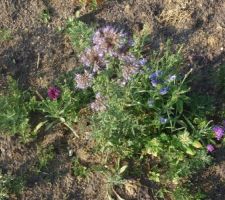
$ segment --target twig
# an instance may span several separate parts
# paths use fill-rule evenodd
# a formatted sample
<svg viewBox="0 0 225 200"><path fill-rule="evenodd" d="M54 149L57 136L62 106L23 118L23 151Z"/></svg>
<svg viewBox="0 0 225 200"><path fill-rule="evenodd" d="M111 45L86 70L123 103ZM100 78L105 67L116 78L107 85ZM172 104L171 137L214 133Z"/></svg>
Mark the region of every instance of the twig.
<svg viewBox="0 0 225 200"><path fill-rule="evenodd" d="M38 69L40 64L40 53L38 53L38 56L36 68Z"/></svg>
<svg viewBox="0 0 225 200"><path fill-rule="evenodd" d="M43 100L44 100L44 99L40 93L36 90L35 92L40 99Z"/></svg>
<svg viewBox="0 0 225 200"><path fill-rule="evenodd" d="M112 188L112 190L116 196L118 200L123 200L125 199L121 198L119 194Z"/></svg>

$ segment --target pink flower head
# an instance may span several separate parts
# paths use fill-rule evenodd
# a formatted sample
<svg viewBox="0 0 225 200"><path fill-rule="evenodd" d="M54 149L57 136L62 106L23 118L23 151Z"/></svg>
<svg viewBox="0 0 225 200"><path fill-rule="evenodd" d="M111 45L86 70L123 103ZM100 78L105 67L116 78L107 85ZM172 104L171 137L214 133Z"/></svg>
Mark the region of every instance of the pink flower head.
<svg viewBox="0 0 225 200"><path fill-rule="evenodd" d="M215 135L215 137L218 139L216 140L220 140L224 135L224 131L223 127L217 125L213 127L212 130L214 131Z"/></svg>
<svg viewBox="0 0 225 200"><path fill-rule="evenodd" d="M95 46L91 48L86 50L84 54L81 57L81 61L84 65L89 67L93 67L93 72L95 73L102 69L106 66L106 61L104 59L104 53L97 47L99 46Z"/></svg>
<svg viewBox="0 0 225 200"><path fill-rule="evenodd" d="M54 87L50 87L48 90L48 97L52 100L57 100L58 99L60 95L60 91L57 87L53 86Z"/></svg>
<svg viewBox="0 0 225 200"><path fill-rule="evenodd" d="M76 87L80 89L87 89L85 88L91 87L92 83L93 75L89 73L89 72L85 70L86 71L82 74L75 74L75 77Z"/></svg>
<svg viewBox="0 0 225 200"><path fill-rule="evenodd" d="M208 152L213 152L215 149L213 145L209 144L208 143L207 147L206 147Z"/></svg>
<svg viewBox="0 0 225 200"><path fill-rule="evenodd" d="M125 46L127 42L127 34L123 33L123 31L113 28L115 27L110 26L106 26L106 27L101 28L96 31L93 36L93 41L94 45L98 45L100 49L101 49L105 52L110 53L112 53L113 50L116 50L121 48Z"/></svg>

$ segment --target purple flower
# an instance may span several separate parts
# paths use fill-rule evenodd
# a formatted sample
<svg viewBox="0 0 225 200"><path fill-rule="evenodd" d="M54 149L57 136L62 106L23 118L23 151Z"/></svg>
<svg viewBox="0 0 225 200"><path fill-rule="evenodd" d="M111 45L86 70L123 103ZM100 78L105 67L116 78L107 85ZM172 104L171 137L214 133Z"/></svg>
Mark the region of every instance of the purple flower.
<svg viewBox="0 0 225 200"><path fill-rule="evenodd" d="M122 63L123 63L122 71L123 79L124 77L125 81L130 80L132 76L140 72L141 67L142 67L145 62L142 58L142 60L137 60L135 56L131 54L127 54L129 55L121 55L119 58Z"/></svg>
<svg viewBox="0 0 225 200"><path fill-rule="evenodd" d="M167 80L169 83L175 81L176 77L176 75L170 75L168 79Z"/></svg>
<svg viewBox="0 0 225 200"><path fill-rule="evenodd" d="M94 73L98 72L98 71L106 66L106 62L104 58L104 53L96 46L95 46L91 48L86 50L84 54L81 57L81 61L84 65L89 67L93 67L93 71Z"/></svg>
<svg viewBox="0 0 225 200"><path fill-rule="evenodd" d="M160 89L159 93L162 95L164 95L168 93L169 89L168 87L163 87L165 88Z"/></svg>
<svg viewBox="0 0 225 200"><path fill-rule="evenodd" d="M162 124L166 124L168 120L167 118L160 117L160 123Z"/></svg>
<svg viewBox="0 0 225 200"><path fill-rule="evenodd" d="M132 65L139 66L140 66L139 62L138 61L134 55L132 54L124 54L126 55L122 54L119 58L121 62Z"/></svg>
<svg viewBox="0 0 225 200"><path fill-rule="evenodd" d="M75 77L76 87L80 89L85 89L91 86L92 84L93 75L88 72L87 73L86 69L84 74L75 74Z"/></svg>
<svg viewBox="0 0 225 200"><path fill-rule="evenodd" d="M97 93L95 98L96 98L94 102L92 102L90 106L93 111L96 112L102 112L106 110L105 98L100 95L102 94L98 93Z"/></svg>
<svg viewBox="0 0 225 200"><path fill-rule="evenodd" d="M220 140L224 135L224 131L223 127L217 125L213 127L212 130L214 131L215 135L215 137L218 139L216 140Z"/></svg>
<svg viewBox="0 0 225 200"><path fill-rule="evenodd" d="M213 145L209 144L208 143L207 147L206 147L208 152L213 152L215 149Z"/></svg>
<svg viewBox="0 0 225 200"><path fill-rule="evenodd" d="M48 90L48 97L52 100L57 100L59 98L60 94L60 90L56 87L50 87Z"/></svg>
<svg viewBox="0 0 225 200"><path fill-rule="evenodd" d="M157 71L150 75L149 78L150 80L155 79L156 79L162 75L164 73L160 70L157 70Z"/></svg>
<svg viewBox="0 0 225 200"><path fill-rule="evenodd" d="M157 85L161 82L159 80L160 76L164 73L160 70L157 70L157 71L150 75L149 78L151 81L151 83L153 87L157 87Z"/></svg>
<svg viewBox="0 0 225 200"><path fill-rule="evenodd" d="M131 65L130 66L128 65L124 66L122 68L122 75L125 80L126 81L130 80L132 76L136 74L140 71L139 68L136 67Z"/></svg>
<svg viewBox="0 0 225 200"><path fill-rule="evenodd" d="M98 29L94 34L93 37L93 43L98 46L105 52L110 53L110 51L119 49L123 47L124 47L128 40L127 39L127 35L121 31L114 28L110 26L106 26L106 27Z"/></svg>
<svg viewBox="0 0 225 200"><path fill-rule="evenodd" d="M151 83L153 87L157 87L158 83L159 85L159 80L157 79L153 79L152 78Z"/></svg>
<svg viewBox="0 0 225 200"><path fill-rule="evenodd" d="M142 58L138 61L141 66L145 65L147 62L148 61L144 58Z"/></svg>

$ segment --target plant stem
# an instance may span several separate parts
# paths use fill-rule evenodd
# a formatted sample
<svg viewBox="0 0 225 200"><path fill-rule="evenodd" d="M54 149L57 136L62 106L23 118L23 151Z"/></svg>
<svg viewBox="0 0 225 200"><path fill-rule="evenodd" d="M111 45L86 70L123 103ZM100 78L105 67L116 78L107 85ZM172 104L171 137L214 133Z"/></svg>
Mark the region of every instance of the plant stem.
<svg viewBox="0 0 225 200"><path fill-rule="evenodd" d="M68 123L64 122L62 122L66 127L70 129L77 138L79 138L79 137L76 132Z"/></svg>

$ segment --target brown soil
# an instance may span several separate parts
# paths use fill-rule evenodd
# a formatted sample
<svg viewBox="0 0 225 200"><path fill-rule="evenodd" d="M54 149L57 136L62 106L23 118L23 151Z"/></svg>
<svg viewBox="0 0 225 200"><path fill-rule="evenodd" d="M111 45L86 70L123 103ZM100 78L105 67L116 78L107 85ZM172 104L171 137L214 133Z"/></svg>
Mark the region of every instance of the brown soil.
<svg viewBox="0 0 225 200"><path fill-rule="evenodd" d="M87 9L81 9L81 20L87 23L97 22L99 26L110 23L118 25L138 34L144 25L148 28L151 41L149 45L150 49L161 49L168 38L172 39L176 47L182 45L185 58L184 68L194 67L197 73L201 78L201 82L193 83L194 88L199 91L205 91L213 88L210 83L212 77L207 76L208 71L216 69L221 63L225 63L225 0L135 0L119 1L109 0L102 4L97 11L91 12ZM0 43L0 87L3 88L6 74L10 74L19 80L20 86L24 88L32 87L38 90L47 88L60 73L69 71L76 67L77 59L69 39L57 29L65 26L65 21L80 8L77 0L1 0L0 5L0 28L9 29L12 35L12 39ZM36 140L30 144L24 145L20 143L16 137L0 136L0 166L4 173L10 173L16 176L25 176L26 182L24 190L20 196L11 195L10 199L38 199L51 199L60 200L64 199L83 200L107 200L106 187L101 174L91 174L89 179L81 182L71 175L71 159L67 151L72 150L85 165L98 162L98 158L92 158L87 146L92 146L88 139L88 131L86 132L87 136L77 141L60 126L50 132L44 133ZM225 164L224 149L215 152L215 164L198 175L196 179L199 186L209 194L207 199L220 200L225 199L225 186L224 182ZM53 144L56 156L45 171L37 175L33 170L37 162L37 146L47 146ZM126 186L121 195L126 199L154 199L151 195L151 188L139 187L134 181ZM43 10L49 10L51 18L49 23L42 23L41 14Z"/></svg>

